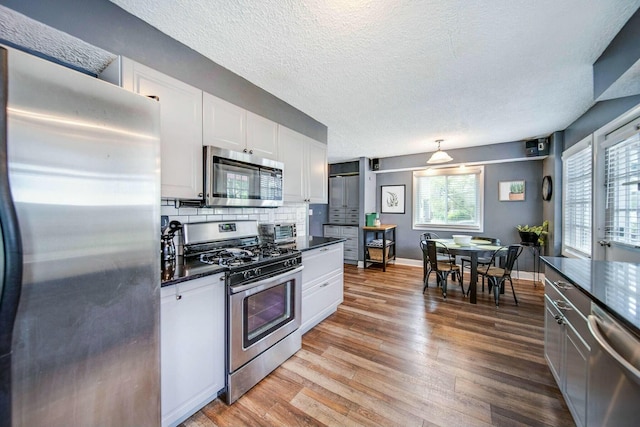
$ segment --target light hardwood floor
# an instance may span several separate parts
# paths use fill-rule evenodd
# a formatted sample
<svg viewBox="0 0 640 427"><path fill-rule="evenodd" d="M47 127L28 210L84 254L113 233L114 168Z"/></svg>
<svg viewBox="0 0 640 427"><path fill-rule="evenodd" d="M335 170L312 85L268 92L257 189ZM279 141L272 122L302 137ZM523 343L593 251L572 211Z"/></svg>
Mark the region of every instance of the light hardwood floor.
<svg viewBox="0 0 640 427"><path fill-rule="evenodd" d="M432 275L430 288L422 295L422 268L388 265L386 273L375 267L365 270L345 265L344 302L334 314L303 336L302 349L230 407L217 398L185 422L184 427L235 426L498 426L574 426L573 421L545 361L543 353L543 308L544 288L529 281L515 282L519 305L515 306L509 287L501 298L501 305L497 310L491 297L478 288L478 305L472 305L462 297L459 284L449 281L448 299L444 301Z"/></svg>

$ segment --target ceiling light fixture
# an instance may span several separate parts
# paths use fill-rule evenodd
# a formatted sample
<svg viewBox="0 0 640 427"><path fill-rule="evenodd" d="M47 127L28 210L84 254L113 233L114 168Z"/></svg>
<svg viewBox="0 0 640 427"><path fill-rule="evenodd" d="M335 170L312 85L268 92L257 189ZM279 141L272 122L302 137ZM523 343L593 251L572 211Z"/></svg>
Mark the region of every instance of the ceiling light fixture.
<svg viewBox="0 0 640 427"><path fill-rule="evenodd" d="M444 163L454 160L448 154L440 149L440 143L444 140L436 140L437 145L438 143L438 148L436 152L434 152L427 162L429 164L437 164Z"/></svg>

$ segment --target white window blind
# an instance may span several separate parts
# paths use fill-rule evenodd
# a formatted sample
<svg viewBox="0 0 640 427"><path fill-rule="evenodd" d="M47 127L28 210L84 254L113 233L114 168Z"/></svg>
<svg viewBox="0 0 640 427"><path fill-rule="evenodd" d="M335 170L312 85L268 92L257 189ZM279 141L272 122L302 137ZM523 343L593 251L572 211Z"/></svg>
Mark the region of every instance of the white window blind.
<svg viewBox="0 0 640 427"><path fill-rule="evenodd" d="M456 230L482 230L482 196L483 168L466 168L442 169L414 172L413 222L415 228L422 228Z"/></svg>
<svg viewBox="0 0 640 427"><path fill-rule="evenodd" d="M581 256L591 257L592 205L592 148L590 143L587 146L563 158L564 181L563 232L563 251L573 252Z"/></svg>
<svg viewBox="0 0 640 427"><path fill-rule="evenodd" d="M606 195L605 218L605 235L608 240L624 244L635 245L640 245L640 232L639 228L640 210L640 134L637 134L605 149L605 179Z"/></svg>

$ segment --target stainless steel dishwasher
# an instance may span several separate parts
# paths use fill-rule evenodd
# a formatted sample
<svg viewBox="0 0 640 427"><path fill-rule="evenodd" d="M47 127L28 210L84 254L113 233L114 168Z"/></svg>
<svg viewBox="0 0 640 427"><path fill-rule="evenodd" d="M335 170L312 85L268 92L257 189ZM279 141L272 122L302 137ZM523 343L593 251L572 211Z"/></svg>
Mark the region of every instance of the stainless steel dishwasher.
<svg viewBox="0 0 640 427"><path fill-rule="evenodd" d="M637 426L640 397L640 338L592 302L591 313L588 317L589 330L595 340L590 356L589 365L588 407L587 426Z"/></svg>

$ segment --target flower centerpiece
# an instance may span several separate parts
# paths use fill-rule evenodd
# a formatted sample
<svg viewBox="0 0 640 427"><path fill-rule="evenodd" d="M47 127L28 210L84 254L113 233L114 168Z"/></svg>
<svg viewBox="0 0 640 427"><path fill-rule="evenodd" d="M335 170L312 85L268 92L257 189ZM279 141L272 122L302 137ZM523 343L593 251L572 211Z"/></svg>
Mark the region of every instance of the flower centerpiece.
<svg viewBox="0 0 640 427"><path fill-rule="evenodd" d="M548 222L546 219L542 224L537 226L521 225L517 225L516 227L520 235L521 242L525 243L534 244L544 245L548 231Z"/></svg>

